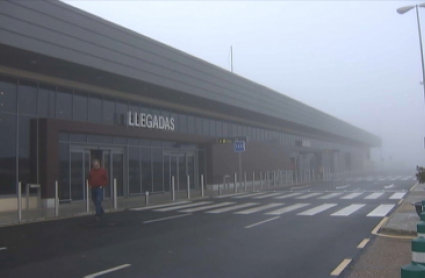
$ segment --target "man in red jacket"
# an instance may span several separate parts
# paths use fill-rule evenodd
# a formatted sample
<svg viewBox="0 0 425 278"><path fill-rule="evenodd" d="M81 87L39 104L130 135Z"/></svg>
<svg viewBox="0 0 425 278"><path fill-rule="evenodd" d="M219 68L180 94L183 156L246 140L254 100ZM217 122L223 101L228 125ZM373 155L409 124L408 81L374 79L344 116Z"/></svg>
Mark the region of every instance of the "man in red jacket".
<svg viewBox="0 0 425 278"><path fill-rule="evenodd" d="M101 216L104 212L101 204L103 197L103 188L109 184L109 178L108 174L106 170L100 166L100 161L96 159L93 162L93 166L91 170L88 178L88 182L91 189L92 199L95 205L96 209L96 221L99 221Z"/></svg>

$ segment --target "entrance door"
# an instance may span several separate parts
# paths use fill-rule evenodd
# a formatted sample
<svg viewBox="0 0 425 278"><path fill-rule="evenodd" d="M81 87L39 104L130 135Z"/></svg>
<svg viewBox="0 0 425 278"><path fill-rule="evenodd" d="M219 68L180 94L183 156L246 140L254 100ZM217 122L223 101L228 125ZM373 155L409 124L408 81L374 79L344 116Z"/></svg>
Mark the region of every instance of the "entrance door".
<svg viewBox="0 0 425 278"><path fill-rule="evenodd" d="M189 174L190 180L190 187L193 189L198 187L198 170L197 157L195 153L191 152L175 152L166 151L164 154L164 184L165 182L164 191L171 191L172 185L172 178L174 175L175 185L175 191L183 191L187 190L187 178Z"/></svg>
<svg viewBox="0 0 425 278"><path fill-rule="evenodd" d="M110 182L108 188L104 192L105 198L110 198L113 194L113 185L114 179L116 179L117 185L117 196L122 196L126 195L128 190L124 190L124 155L122 151L110 150L102 150L102 164L104 168L108 171Z"/></svg>
<svg viewBox="0 0 425 278"><path fill-rule="evenodd" d="M85 188L86 180L88 176L91 166L91 156L90 152L86 150L74 151L71 150L70 161L70 177L69 196L70 200L86 200L86 192ZM66 190L65 188L61 189L62 190Z"/></svg>

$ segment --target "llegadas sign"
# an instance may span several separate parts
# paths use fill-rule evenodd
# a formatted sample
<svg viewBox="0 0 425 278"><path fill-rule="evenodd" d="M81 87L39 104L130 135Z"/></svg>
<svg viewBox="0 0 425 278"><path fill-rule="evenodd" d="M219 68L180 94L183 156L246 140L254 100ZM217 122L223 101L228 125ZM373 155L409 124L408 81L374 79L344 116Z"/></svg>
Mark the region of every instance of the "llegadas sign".
<svg viewBox="0 0 425 278"><path fill-rule="evenodd" d="M153 129L169 130L173 131L175 129L174 118L172 117L168 117L141 113L128 111L128 126L139 127Z"/></svg>

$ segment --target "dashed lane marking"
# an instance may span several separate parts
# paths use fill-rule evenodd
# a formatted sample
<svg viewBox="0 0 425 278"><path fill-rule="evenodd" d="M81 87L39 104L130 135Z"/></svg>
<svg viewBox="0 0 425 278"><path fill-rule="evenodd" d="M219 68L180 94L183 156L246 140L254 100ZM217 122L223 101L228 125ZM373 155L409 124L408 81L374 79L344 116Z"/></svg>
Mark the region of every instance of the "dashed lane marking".
<svg viewBox="0 0 425 278"><path fill-rule="evenodd" d="M225 202L221 203L210 205L193 208L191 208L179 211L179 212L186 213L191 213L210 209L215 208L232 205L236 203L234 202Z"/></svg>
<svg viewBox="0 0 425 278"><path fill-rule="evenodd" d="M86 278L93 278L98 277L105 274L116 271L126 268L131 266L131 264L124 264L113 268L111 268L100 272L94 273L83 277Z"/></svg>
<svg viewBox="0 0 425 278"><path fill-rule="evenodd" d="M188 214L184 214L178 215L167 217L156 219L142 222L144 223L142 224L145 224L157 222L169 220L177 218L179 218L191 215L189 212Z"/></svg>
<svg viewBox="0 0 425 278"><path fill-rule="evenodd" d="M212 213L216 214L230 211L235 210L242 208L245 208L251 206L257 205L259 203L243 203L245 204L241 204L229 207L207 211L204 213Z"/></svg>
<svg viewBox="0 0 425 278"><path fill-rule="evenodd" d="M352 259L345 259L329 274L332 276L339 276L350 263L351 263Z"/></svg>
<svg viewBox="0 0 425 278"><path fill-rule="evenodd" d="M357 248L361 249L365 247L366 245L370 240L371 239L367 238L363 240L357 247Z"/></svg>
<svg viewBox="0 0 425 278"><path fill-rule="evenodd" d="M265 210L276 207L281 206L284 204L282 203L273 203L262 206L253 208L240 211L234 213L237 214L250 214Z"/></svg>
<svg viewBox="0 0 425 278"><path fill-rule="evenodd" d="M0 247L0 251L5 250L7 250L7 247Z"/></svg>
<svg viewBox="0 0 425 278"><path fill-rule="evenodd" d="M389 199L402 199L406 193L404 192L399 193L401 192L397 193L393 193L395 194L391 195Z"/></svg>
<svg viewBox="0 0 425 278"><path fill-rule="evenodd" d="M322 193L311 193L309 194L295 198L298 199L307 199L312 197L316 197L317 196L322 195Z"/></svg>
<svg viewBox="0 0 425 278"><path fill-rule="evenodd" d="M282 195L284 196L275 197L274 199L284 199L293 197L303 194L301 193L289 193L291 194Z"/></svg>
<svg viewBox="0 0 425 278"><path fill-rule="evenodd" d="M260 222L249 225L244 228L248 229L265 223L279 219L279 216L278 216L271 218Z"/></svg>
<svg viewBox="0 0 425 278"><path fill-rule="evenodd" d="M342 199L354 199L354 198L359 196L363 194L364 193L353 193L349 194L343 197L340 198Z"/></svg>
<svg viewBox="0 0 425 278"><path fill-rule="evenodd" d="M365 204L353 204L351 205L346 207L330 215L333 216L348 216L365 206Z"/></svg>
<svg viewBox="0 0 425 278"><path fill-rule="evenodd" d="M172 206L186 204L191 202L187 201L180 201L178 202L177 202L161 205L154 206L150 206L138 208L133 208L129 210L131 211L140 211L153 209L158 208L168 207Z"/></svg>
<svg viewBox="0 0 425 278"><path fill-rule="evenodd" d="M264 214L269 215L279 215L296 210L307 206L311 204L305 203L298 203L287 207L281 208Z"/></svg>
<svg viewBox="0 0 425 278"><path fill-rule="evenodd" d="M337 206L337 204L324 204L319 206L318 206L303 212L296 214L299 215L312 216L319 213L331 208L335 206Z"/></svg>
<svg viewBox="0 0 425 278"><path fill-rule="evenodd" d="M177 210L190 207L199 206L213 203L209 201L202 201L204 202L199 202L186 205L177 206L169 207L158 209L154 210L160 212L164 212L173 210Z"/></svg>
<svg viewBox="0 0 425 278"><path fill-rule="evenodd" d="M364 198L367 199L376 199L383 195L385 193L373 193L371 194Z"/></svg>

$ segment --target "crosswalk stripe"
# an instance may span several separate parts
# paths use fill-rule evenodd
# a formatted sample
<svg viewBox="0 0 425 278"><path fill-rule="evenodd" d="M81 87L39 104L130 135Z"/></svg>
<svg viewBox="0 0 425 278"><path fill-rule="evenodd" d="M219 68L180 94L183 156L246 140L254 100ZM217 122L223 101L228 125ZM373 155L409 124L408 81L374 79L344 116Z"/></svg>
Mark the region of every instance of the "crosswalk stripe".
<svg viewBox="0 0 425 278"><path fill-rule="evenodd" d="M324 204L319 206L318 206L300 213L296 214L298 215L300 215L311 216L317 214L335 206L337 206L337 204Z"/></svg>
<svg viewBox="0 0 425 278"><path fill-rule="evenodd" d="M390 204L385 204L377 207L371 212L368 214L366 215L369 217L383 217L387 215L390 210L396 205Z"/></svg>
<svg viewBox="0 0 425 278"><path fill-rule="evenodd" d="M385 193L373 193L371 194L364 198L367 199L376 199L383 195Z"/></svg>
<svg viewBox="0 0 425 278"><path fill-rule="evenodd" d="M306 206L311 205L307 203L298 203L287 207L281 208L264 214L269 215L279 215L296 210Z"/></svg>
<svg viewBox="0 0 425 278"><path fill-rule="evenodd" d="M289 193L291 194L282 195L284 196L275 197L274 199L284 199L293 197L303 194L301 193Z"/></svg>
<svg viewBox="0 0 425 278"><path fill-rule="evenodd" d="M234 213L237 214L249 214L257 212L268 209L283 205L283 203L273 203L266 205L249 209L244 210L236 212Z"/></svg>
<svg viewBox="0 0 425 278"><path fill-rule="evenodd" d="M266 192L258 192L260 193L254 193L246 194L239 196L235 196L231 198L235 199L239 199L248 198L255 196L262 195L266 194Z"/></svg>
<svg viewBox="0 0 425 278"><path fill-rule="evenodd" d="M399 200L397 199L402 199L406 193L404 192L398 192L400 193L395 193L392 195L391 195L389 199L395 199Z"/></svg>
<svg viewBox="0 0 425 278"><path fill-rule="evenodd" d="M364 193L353 193L346 195L340 198L343 199L352 199L359 196L363 194Z"/></svg>
<svg viewBox="0 0 425 278"><path fill-rule="evenodd" d="M164 204L163 205L149 206L145 207L135 208L130 209L130 211L136 211L151 210L156 208L160 208L173 206L178 205L190 203L189 201L179 201L179 202Z"/></svg>
<svg viewBox="0 0 425 278"><path fill-rule="evenodd" d="M202 201L204 202L199 202L186 205L175 206L163 208L154 210L154 211L163 212L174 210L179 210L179 209L191 207L204 205L212 203L213 202L207 201Z"/></svg>
<svg viewBox="0 0 425 278"><path fill-rule="evenodd" d="M219 207L227 206L235 204L235 202L223 202L221 203L210 205L193 208L191 208L179 211L179 212L186 213L191 213L200 211L205 210L206 210Z"/></svg>
<svg viewBox="0 0 425 278"><path fill-rule="evenodd" d="M278 193L272 193L264 195L253 197L253 199L262 199L276 196L284 194L285 193L280 192Z"/></svg>
<svg viewBox="0 0 425 278"><path fill-rule="evenodd" d="M353 204L351 205L346 207L330 215L333 216L348 216L355 212L361 208L365 206L365 204Z"/></svg>
<svg viewBox="0 0 425 278"><path fill-rule="evenodd" d="M246 195L246 193L231 193L233 194L228 194L216 196L213 198L219 198L217 199L224 198L232 197L236 196L241 195L239 196Z"/></svg>
<svg viewBox="0 0 425 278"><path fill-rule="evenodd" d="M256 205L259 203L243 203L245 204L241 204L229 207L218 209L204 212L207 213L214 213L216 214L226 212L243 208Z"/></svg>
<svg viewBox="0 0 425 278"><path fill-rule="evenodd" d="M311 193L309 194L295 198L298 199L306 199L317 196L322 195L322 193Z"/></svg>
<svg viewBox="0 0 425 278"><path fill-rule="evenodd" d="M329 199L340 195L343 193L331 193L329 194L328 194L318 198L319 199Z"/></svg>

